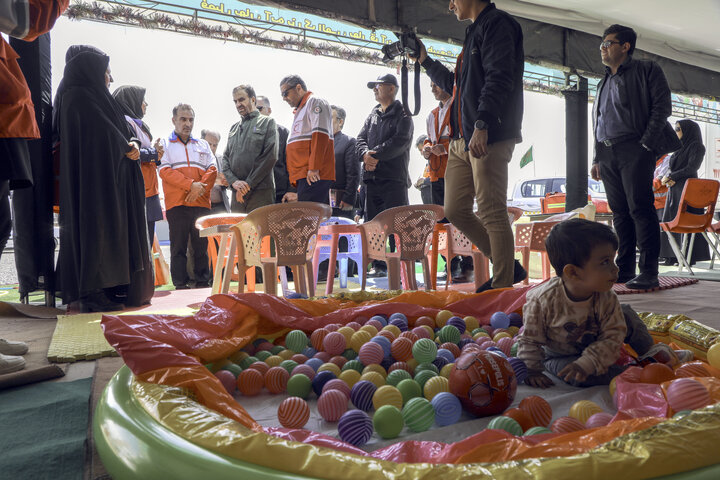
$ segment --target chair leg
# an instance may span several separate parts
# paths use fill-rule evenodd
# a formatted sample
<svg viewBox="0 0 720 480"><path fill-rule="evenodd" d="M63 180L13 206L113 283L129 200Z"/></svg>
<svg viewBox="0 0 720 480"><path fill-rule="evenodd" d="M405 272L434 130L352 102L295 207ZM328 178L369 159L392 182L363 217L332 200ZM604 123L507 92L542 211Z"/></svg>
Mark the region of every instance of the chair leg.
<svg viewBox="0 0 720 480"><path fill-rule="evenodd" d="M431 249L429 253L430 257L430 274L432 281L432 289L437 289L437 280L438 258L438 252L439 234L437 230L433 230L431 244ZM446 290L447 288L447 282L446 284Z"/></svg>
<svg viewBox="0 0 720 480"><path fill-rule="evenodd" d="M277 270L277 265L273 263L264 263L263 266L263 281L264 289L265 293L277 296L277 283L275 273Z"/></svg>
<svg viewBox="0 0 720 480"><path fill-rule="evenodd" d="M340 272L339 270L340 284L340 288L347 288L348 272L348 257L344 257L339 260ZM329 292L332 293L332 285Z"/></svg>
<svg viewBox="0 0 720 480"><path fill-rule="evenodd" d="M488 281L490 277L489 272L489 261L487 257L481 252L477 251L473 251L472 256L473 261L474 277L474 282L476 291L482 284Z"/></svg>
<svg viewBox="0 0 720 480"><path fill-rule="evenodd" d="M245 277L247 285L248 292L254 293L256 290L256 272L255 267L251 267L245 270Z"/></svg>
<svg viewBox="0 0 720 480"><path fill-rule="evenodd" d="M238 247L236 235L234 233L231 237L230 245L223 275L222 287L221 288L220 293L229 293L230 282L236 263L236 253L238 254L237 265L245 264L244 258L240 259L241 252L237 252L237 248L242 248L242 244ZM244 289L242 275L241 273L240 278L238 292L243 294ZM242 286L243 290L239 290Z"/></svg>
<svg viewBox="0 0 720 480"><path fill-rule="evenodd" d="M541 253L542 271L543 280L546 280L550 278L551 274L551 269L549 259L547 252L542 251L544 252L539 252Z"/></svg>
<svg viewBox="0 0 720 480"><path fill-rule="evenodd" d="M285 266L280 266L279 269L279 275L282 287L283 294L285 293L284 292L288 290L288 286L287 271Z"/></svg>
<svg viewBox="0 0 720 480"><path fill-rule="evenodd" d="M668 237L669 243L675 255L678 260L679 265L678 272L681 272L681 268L683 265L687 267L690 274L694 275L690 267L682 253L681 248L677 243L674 237L668 231Z"/></svg>
<svg viewBox="0 0 720 480"><path fill-rule="evenodd" d="M400 262L398 258L387 258L386 261L388 268L388 288L391 290L401 290L401 267Z"/></svg>
<svg viewBox="0 0 720 480"><path fill-rule="evenodd" d="M319 265L320 261L319 256L320 258L320 247L316 246L313 253L312 263L313 281L313 282L316 286L317 282Z"/></svg>
<svg viewBox="0 0 720 480"><path fill-rule="evenodd" d="M305 278L307 279L306 284L307 282L307 292L306 294L310 297L314 297L316 294L316 289L314 284L312 280L313 275L312 268L312 264L308 260L304 266L300 266L300 270L304 270Z"/></svg>
<svg viewBox="0 0 720 480"><path fill-rule="evenodd" d="M713 250L711 260L710 269L714 268L713 267L713 263L716 257L716 256L720 257L720 238L716 234L715 238L716 242L714 244L710 236L707 232L703 232L703 236L704 236L708 244L711 248Z"/></svg>
<svg viewBox="0 0 720 480"><path fill-rule="evenodd" d="M417 284L417 280L415 272L415 261L408 260L404 262L406 266L406 273L409 286L410 290L417 290L418 288Z"/></svg>
<svg viewBox="0 0 720 480"><path fill-rule="evenodd" d="M358 267L360 278L361 287L361 291L365 291L366 289L367 273L368 259L364 256L361 263Z"/></svg>
<svg viewBox="0 0 720 480"><path fill-rule="evenodd" d="M222 286L222 274L227 246L228 234L222 234L220 237L220 241L219 250L215 252L214 258L215 262L213 275L212 294L220 293ZM211 236L208 240L209 249L215 250L215 238Z"/></svg>
<svg viewBox="0 0 720 480"><path fill-rule="evenodd" d="M238 284L237 293L241 294L245 292L245 281L246 275L239 275L239 279ZM255 267L249 267L243 263L238 263L239 271L244 272L249 271L249 269L253 269L253 273ZM223 293L230 293L228 292L220 292Z"/></svg>
<svg viewBox="0 0 720 480"><path fill-rule="evenodd" d="M434 285L432 283L432 278L430 265L427 257L423 257L421 261L422 265L423 277L425 286L424 287L426 291L434 289Z"/></svg>

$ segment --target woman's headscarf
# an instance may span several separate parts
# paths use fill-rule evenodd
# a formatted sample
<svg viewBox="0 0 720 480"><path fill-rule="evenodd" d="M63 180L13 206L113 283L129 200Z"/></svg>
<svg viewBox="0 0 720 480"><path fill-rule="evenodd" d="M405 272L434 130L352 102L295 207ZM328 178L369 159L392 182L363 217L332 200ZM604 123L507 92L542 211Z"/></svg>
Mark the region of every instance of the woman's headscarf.
<svg viewBox="0 0 720 480"><path fill-rule="evenodd" d="M670 161L670 170L671 172L679 166L687 165L690 160L700 152L703 157L706 150L702 140L701 131L700 127L695 121L684 119L677 122L680 126L682 130L682 136L681 140L682 148L674 153Z"/></svg>
<svg viewBox="0 0 720 480"><path fill-rule="evenodd" d="M123 85L116 89L112 95L124 115L131 117L150 138L152 138L149 128L142 120L144 115L142 111L142 106L145 96L146 89L142 87L129 85Z"/></svg>

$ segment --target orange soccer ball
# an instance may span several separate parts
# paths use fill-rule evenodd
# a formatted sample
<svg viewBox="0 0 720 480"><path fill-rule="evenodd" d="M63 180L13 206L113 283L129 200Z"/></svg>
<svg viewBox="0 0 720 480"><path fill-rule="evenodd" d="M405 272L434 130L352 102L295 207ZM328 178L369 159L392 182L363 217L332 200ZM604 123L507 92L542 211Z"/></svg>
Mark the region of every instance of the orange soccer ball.
<svg viewBox="0 0 720 480"><path fill-rule="evenodd" d="M470 351L463 354L456 360L449 377L449 386L450 392L457 396L467 411L479 417L500 414L513 402L517 389L517 380L513 369L509 362L503 358L485 351Z"/></svg>

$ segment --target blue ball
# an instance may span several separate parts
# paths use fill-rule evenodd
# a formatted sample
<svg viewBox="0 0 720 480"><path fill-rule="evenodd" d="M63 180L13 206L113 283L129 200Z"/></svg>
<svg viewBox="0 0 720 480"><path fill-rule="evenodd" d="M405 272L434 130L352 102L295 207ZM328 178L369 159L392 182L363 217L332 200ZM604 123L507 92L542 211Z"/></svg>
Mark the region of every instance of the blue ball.
<svg viewBox="0 0 720 480"><path fill-rule="evenodd" d="M401 332L407 331L408 329L408 324L407 320L400 318L394 318L389 321L389 324L392 325L396 326Z"/></svg>
<svg viewBox="0 0 720 480"><path fill-rule="evenodd" d="M312 347L308 347L303 350L302 354L306 356L306 357L310 359L310 358L314 357L314 355L318 353L318 351Z"/></svg>
<svg viewBox="0 0 720 480"><path fill-rule="evenodd" d="M407 323L408 320L405 314L398 312L391 314L389 318L387 319L390 321L397 318L404 320Z"/></svg>
<svg viewBox="0 0 720 480"><path fill-rule="evenodd" d="M515 326L520 327L523 325L522 316L517 313L513 312L508 315L510 322L510 326Z"/></svg>
<svg viewBox="0 0 720 480"><path fill-rule="evenodd" d="M318 372L312 380L312 386L313 390L318 397L321 395L323 386L329 381L336 378L335 374L328 370L323 370L325 371Z"/></svg>
<svg viewBox="0 0 720 480"><path fill-rule="evenodd" d="M386 358L391 356L391 343L389 339L383 336L378 335L374 337L369 341L379 344L383 348L384 356Z"/></svg>
<svg viewBox="0 0 720 480"><path fill-rule="evenodd" d="M318 358L310 358L304 363L307 365L311 367L317 372L318 368L323 364L322 360Z"/></svg>
<svg viewBox="0 0 720 480"><path fill-rule="evenodd" d="M460 332L462 335L466 330L466 324L462 317L454 316L447 321L446 325L451 325L457 328Z"/></svg>
<svg viewBox="0 0 720 480"><path fill-rule="evenodd" d="M441 348L437 350L437 358L441 357L445 359L447 363L451 363L455 361L455 357L450 350L442 348Z"/></svg>
<svg viewBox="0 0 720 480"><path fill-rule="evenodd" d="M486 348L486 351L490 353L501 357L507 359L508 357L500 348L493 346Z"/></svg>
<svg viewBox="0 0 720 480"><path fill-rule="evenodd" d="M386 326L388 322L387 321L385 316L383 315L375 315L369 320L375 320L379 322L384 326Z"/></svg>
<svg viewBox="0 0 720 480"><path fill-rule="evenodd" d="M494 313L493 313L490 319L491 326L494 328L508 328L510 325L510 320L507 314L503 312L499 311Z"/></svg>
<svg viewBox="0 0 720 480"><path fill-rule="evenodd" d="M515 357L508 360L513 369L515 373L517 379L517 383L519 384L523 383L526 378L527 378L528 372L526 365L523 360Z"/></svg>
<svg viewBox="0 0 720 480"><path fill-rule="evenodd" d="M462 412L462 407L459 399L451 393L447 392L442 392L435 395L432 400L431 403L435 411L435 421L438 426L447 426L455 423L460 419Z"/></svg>
<svg viewBox="0 0 720 480"><path fill-rule="evenodd" d="M377 388L373 383L365 380L361 380L352 387L350 400L357 408L363 411L370 411L373 407L372 398Z"/></svg>
<svg viewBox="0 0 720 480"><path fill-rule="evenodd" d="M346 412L340 418L338 424L338 433L342 441L349 443L357 447L364 445L370 438L373 432L373 426L372 419L363 411L354 409Z"/></svg>
<svg viewBox="0 0 720 480"><path fill-rule="evenodd" d="M466 345L471 343L475 343L473 339L472 341L472 338L462 338L458 343L458 347L461 349Z"/></svg>

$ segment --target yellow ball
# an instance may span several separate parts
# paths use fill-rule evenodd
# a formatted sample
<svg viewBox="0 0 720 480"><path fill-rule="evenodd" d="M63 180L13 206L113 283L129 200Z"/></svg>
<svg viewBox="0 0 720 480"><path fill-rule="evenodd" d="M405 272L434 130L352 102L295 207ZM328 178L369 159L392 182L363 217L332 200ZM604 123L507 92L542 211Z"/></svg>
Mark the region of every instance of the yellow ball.
<svg viewBox="0 0 720 480"><path fill-rule="evenodd" d="M374 384L378 388L386 384L385 380L382 375L376 372L370 371L372 372L363 373L360 378L360 380L364 380L369 381Z"/></svg>
<svg viewBox="0 0 720 480"><path fill-rule="evenodd" d="M449 379L450 374L454 365L454 363L449 363L442 367L440 371L440 376Z"/></svg>
<svg viewBox="0 0 720 480"><path fill-rule="evenodd" d="M711 346L708 350L707 355L707 360L710 365L716 368L720 368L720 342L717 342Z"/></svg>
<svg viewBox="0 0 720 480"><path fill-rule="evenodd" d="M337 331L342 334L345 338L346 344L350 344L352 336L357 332L350 327L345 326L338 329Z"/></svg>
<svg viewBox="0 0 720 480"><path fill-rule="evenodd" d="M406 363L410 369L410 371L414 372L418 365L419 364L418 361L413 358L407 360Z"/></svg>
<svg viewBox="0 0 720 480"><path fill-rule="evenodd" d="M435 395L442 392L449 392L449 383L448 379L442 376L436 376L427 380L423 388L423 394L427 400L432 400Z"/></svg>
<svg viewBox="0 0 720 480"><path fill-rule="evenodd" d="M426 329L430 336L430 338L433 338L435 335L434 331L430 326L426 325L422 325L423 328Z"/></svg>
<svg viewBox="0 0 720 480"><path fill-rule="evenodd" d="M486 337L490 338L490 335L485 332L478 332L478 333L472 336L473 340L477 340L480 337Z"/></svg>
<svg viewBox="0 0 720 480"><path fill-rule="evenodd" d="M507 330L513 337L517 335L519 331L519 327L515 326L509 326Z"/></svg>
<svg viewBox="0 0 720 480"><path fill-rule="evenodd" d="M614 395L616 388L616 381L618 377L619 376L615 376L611 381L609 385L609 391L611 396L614 397Z"/></svg>
<svg viewBox="0 0 720 480"><path fill-rule="evenodd" d="M341 369L336 364L327 362L323 364L318 368L317 372L326 371L324 370L330 371L334 374L335 374L336 379L341 373Z"/></svg>
<svg viewBox="0 0 720 480"><path fill-rule="evenodd" d="M265 363L269 365L271 367L278 366L284 359L281 357L277 355L272 355L265 360Z"/></svg>
<svg viewBox="0 0 720 480"><path fill-rule="evenodd" d="M354 351L359 353L361 346L369 341L373 337L368 331L364 330L359 330L353 334L349 343L350 346Z"/></svg>
<svg viewBox="0 0 720 480"><path fill-rule="evenodd" d="M594 414L603 412L602 408L594 402L587 400L581 400L572 405L569 412L569 416L576 419L585 424L588 418Z"/></svg>
<svg viewBox="0 0 720 480"><path fill-rule="evenodd" d="M282 358L283 360L287 360L291 358L294 354L295 356L295 352L289 349L287 349L278 353L278 356Z"/></svg>
<svg viewBox="0 0 720 480"><path fill-rule="evenodd" d="M513 336L508 333L504 332L500 332L493 337L493 341L497 342L502 338L513 338L511 337Z"/></svg>
<svg viewBox="0 0 720 480"><path fill-rule="evenodd" d="M361 379L361 375L359 371L351 369L342 372L339 377L342 380L351 388Z"/></svg>
<svg viewBox="0 0 720 480"><path fill-rule="evenodd" d="M233 362L233 363L240 364L243 360L249 356L250 355L246 352L242 351L238 351L229 356L229 360Z"/></svg>
<svg viewBox="0 0 720 480"><path fill-rule="evenodd" d="M402 393L395 387L390 385L381 385L375 392L372 399L374 408L376 410L385 405L391 405L397 407L398 409L402 409L403 403Z"/></svg>
<svg viewBox="0 0 720 480"><path fill-rule="evenodd" d="M479 321L473 316L465 316L464 319L466 326L466 330L469 332L477 328L479 328Z"/></svg>
<svg viewBox="0 0 720 480"><path fill-rule="evenodd" d="M396 325L389 324L382 328L382 330L390 331L394 336L395 338L399 337L402 332L401 331Z"/></svg>
<svg viewBox="0 0 720 480"><path fill-rule="evenodd" d="M361 327L359 331L365 331L369 333L370 333L371 337L377 335L378 330L372 325L363 325L365 326Z"/></svg>
<svg viewBox="0 0 720 480"><path fill-rule="evenodd" d="M449 319L454 316L453 313L448 310L440 310L436 316L435 321L437 327L440 328L444 327Z"/></svg>
<svg viewBox="0 0 720 480"><path fill-rule="evenodd" d="M384 380L387 376L387 372L381 365L377 364L370 364L365 367L362 372L364 374L370 372L375 372L381 375L383 375L382 376Z"/></svg>

